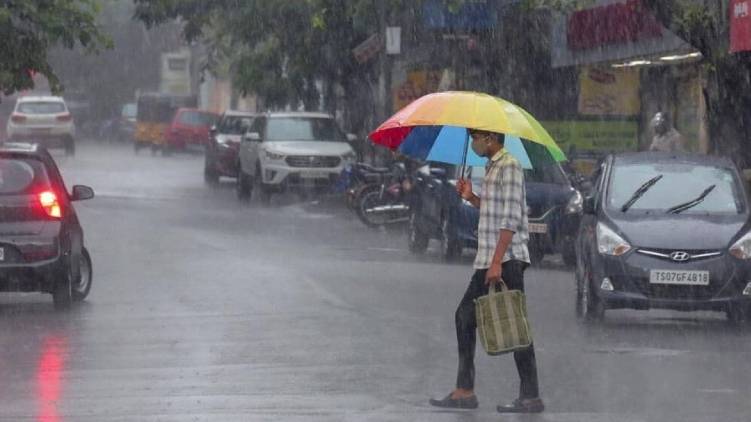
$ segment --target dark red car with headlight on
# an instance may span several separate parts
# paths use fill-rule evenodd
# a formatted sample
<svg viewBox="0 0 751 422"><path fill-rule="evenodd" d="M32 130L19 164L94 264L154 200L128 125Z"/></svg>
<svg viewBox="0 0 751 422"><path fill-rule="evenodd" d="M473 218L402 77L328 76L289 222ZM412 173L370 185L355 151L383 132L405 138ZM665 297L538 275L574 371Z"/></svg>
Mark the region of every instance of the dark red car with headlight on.
<svg viewBox="0 0 751 422"><path fill-rule="evenodd" d="M67 191L61 175L53 159L46 149L33 144L5 144L0 147L0 292L43 292L52 294L56 308L61 309L67 308L74 302L83 300L89 293L92 283L92 266L91 259L84 245L83 231L72 202L94 198L94 191L88 186L74 186L71 193Z"/></svg>

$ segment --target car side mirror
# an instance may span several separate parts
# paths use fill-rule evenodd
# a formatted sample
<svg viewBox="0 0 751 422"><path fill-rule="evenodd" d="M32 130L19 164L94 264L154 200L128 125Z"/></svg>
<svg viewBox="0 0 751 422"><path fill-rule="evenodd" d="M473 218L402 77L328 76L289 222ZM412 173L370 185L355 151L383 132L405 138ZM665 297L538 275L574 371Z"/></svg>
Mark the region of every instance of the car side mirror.
<svg viewBox="0 0 751 422"><path fill-rule="evenodd" d="M441 178L445 178L447 176L447 172L445 169L441 168L431 168L430 170L430 174L435 177Z"/></svg>
<svg viewBox="0 0 751 422"><path fill-rule="evenodd" d="M261 140L260 134L257 132L247 132L243 137L243 141L250 142L260 142Z"/></svg>
<svg viewBox="0 0 751 422"><path fill-rule="evenodd" d="M593 196L588 196L584 198L583 203L583 213L585 214L592 215L596 214L596 204L595 197Z"/></svg>
<svg viewBox="0 0 751 422"><path fill-rule="evenodd" d="M352 133L348 133L346 136L346 138L349 143L353 143L357 141L358 140L357 135L356 135Z"/></svg>
<svg viewBox="0 0 751 422"><path fill-rule="evenodd" d="M71 201L79 201L92 199L95 195L94 191L91 187L80 185L75 185L72 189Z"/></svg>

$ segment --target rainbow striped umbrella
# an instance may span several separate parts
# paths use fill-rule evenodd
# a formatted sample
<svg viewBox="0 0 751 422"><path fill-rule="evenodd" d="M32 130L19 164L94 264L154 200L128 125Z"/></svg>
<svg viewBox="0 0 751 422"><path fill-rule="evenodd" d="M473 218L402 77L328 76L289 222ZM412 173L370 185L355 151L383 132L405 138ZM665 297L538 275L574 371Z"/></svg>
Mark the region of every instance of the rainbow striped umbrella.
<svg viewBox="0 0 751 422"><path fill-rule="evenodd" d="M503 99L477 92L444 92L426 95L416 100L392 116L368 136L374 142L419 160L444 162L451 164L476 166L485 164L485 159L477 156L469 146L468 128L506 134L505 148L526 168L536 167L546 162L567 160L565 155L541 124L525 110Z"/></svg>

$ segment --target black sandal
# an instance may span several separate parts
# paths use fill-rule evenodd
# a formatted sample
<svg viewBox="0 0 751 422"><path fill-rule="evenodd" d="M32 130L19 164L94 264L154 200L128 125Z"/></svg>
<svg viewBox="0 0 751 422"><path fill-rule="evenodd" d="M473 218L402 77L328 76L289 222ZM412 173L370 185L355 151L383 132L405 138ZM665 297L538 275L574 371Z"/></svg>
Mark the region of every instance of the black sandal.
<svg viewBox="0 0 751 422"><path fill-rule="evenodd" d="M476 396L472 395L471 397L455 399L451 398L451 393L443 399L440 400L432 399L429 401L432 406L443 408L464 409L476 409L479 404Z"/></svg>

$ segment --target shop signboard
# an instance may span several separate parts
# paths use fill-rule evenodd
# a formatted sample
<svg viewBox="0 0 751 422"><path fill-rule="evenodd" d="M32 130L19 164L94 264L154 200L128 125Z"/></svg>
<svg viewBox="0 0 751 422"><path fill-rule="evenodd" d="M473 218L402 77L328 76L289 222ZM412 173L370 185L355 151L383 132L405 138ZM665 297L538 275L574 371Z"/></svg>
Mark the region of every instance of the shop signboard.
<svg viewBox="0 0 751 422"><path fill-rule="evenodd" d="M413 101L427 94L432 93L437 91L442 79L443 71L434 71L418 70L409 72L408 71L406 80L394 90L393 97L393 106L394 110L398 110L409 104Z"/></svg>
<svg viewBox="0 0 751 422"><path fill-rule="evenodd" d="M604 121L589 120L585 121L544 121L540 123L548 131L559 146L566 152L571 151L571 146L577 151L604 152L636 151L638 147L638 122L631 120L610 120Z"/></svg>
<svg viewBox="0 0 751 422"><path fill-rule="evenodd" d="M729 5L730 21L730 49L731 53L746 51L751 51L751 0L731 0Z"/></svg>
<svg viewBox="0 0 751 422"><path fill-rule="evenodd" d="M383 39L380 34L373 34L368 38L352 50L354 56L357 62L361 64L368 62L376 56L383 48Z"/></svg>
<svg viewBox="0 0 751 422"><path fill-rule="evenodd" d="M614 62L641 57L687 51L693 51L690 45L662 25L641 0L597 0L592 7L575 11L569 14L557 13L552 26L552 62L554 67L562 67L607 62Z"/></svg>
<svg viewBox="0 0 751 422"><path fill-rule="evenodd" d="M423 22L426 27L434 29L467 30L478 30L489 29L495 27L497 23L497 14L498 0L465 0L457 5L453 5L445 0L425 0L423 4Z"/></svg>
<svg viewBox="0 0 751 422"><path fill-rule="evenodd" d="M639 80L639 72L632 69L613 69L597 67L581 68L579 77L580 83L578 110L581 115L602 116L631 116L638 115L640 111Z"/></svg>

